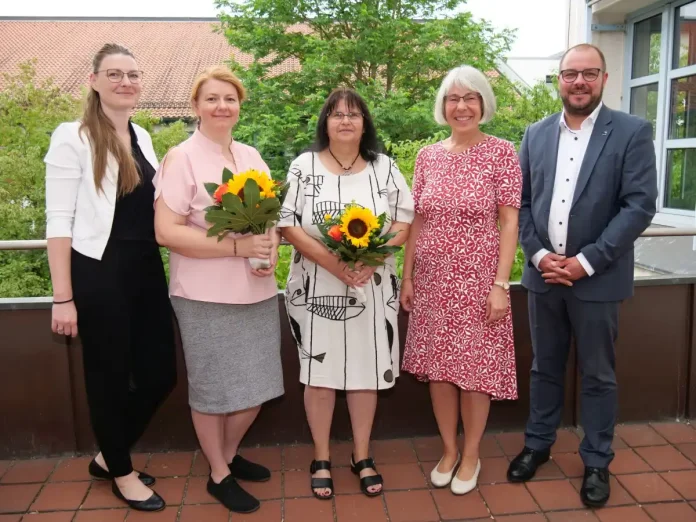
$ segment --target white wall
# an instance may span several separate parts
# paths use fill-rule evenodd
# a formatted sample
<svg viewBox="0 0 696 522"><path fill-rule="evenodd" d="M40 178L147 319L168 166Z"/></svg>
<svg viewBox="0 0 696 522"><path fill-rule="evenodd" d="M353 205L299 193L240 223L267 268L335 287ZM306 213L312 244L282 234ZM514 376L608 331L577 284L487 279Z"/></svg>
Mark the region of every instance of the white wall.
<svg viewBox="0 0 696 522"><path fill-rule="evenodd" d="M589 30L590 25L594 24L605 25L624 24L628 15L637 10L656 3L656 0L602 0L592 5L590 18L588 21L588 9L586 0L570 0L568 38L569 46L587 42L591 43L599 47L605 55L607 62L607 70L609 78L604 94L604 101L613 109L623 109L623 85L625 74L625 44L626 36L625 32L602 32Z"/></svg>

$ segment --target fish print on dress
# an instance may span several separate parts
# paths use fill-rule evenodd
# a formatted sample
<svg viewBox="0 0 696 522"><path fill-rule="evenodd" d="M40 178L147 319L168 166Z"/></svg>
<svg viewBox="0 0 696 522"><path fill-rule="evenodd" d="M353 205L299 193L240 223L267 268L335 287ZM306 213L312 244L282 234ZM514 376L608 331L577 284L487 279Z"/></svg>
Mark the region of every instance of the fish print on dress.
<svg viewBox="0 0 696 522"><path fill-rule="evenodd" d="M310 282L309 275L304 280L304 286L295 290L289 298L290 304L294 306L306 307L307 311L323 318L336 321L342 321L351 319L360 315L365 309L365 305L360 303L355 297L342 295L334 295L318 296L307 298Z"/></svg>

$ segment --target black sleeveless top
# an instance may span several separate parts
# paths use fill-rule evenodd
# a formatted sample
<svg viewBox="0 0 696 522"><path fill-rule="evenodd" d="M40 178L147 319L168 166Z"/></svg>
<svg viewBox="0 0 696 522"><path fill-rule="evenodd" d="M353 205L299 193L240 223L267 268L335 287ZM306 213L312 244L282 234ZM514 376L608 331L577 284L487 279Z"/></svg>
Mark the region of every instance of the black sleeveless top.
<svg viewBox="0 0 696 522"><path fill-rule="evenodd" d="M145 157L138 144L137 137L133 125L129 121L129 128L131 140L131 152L136 164L141 181L131 193L118 197L115 208L114 218L111 231L111 239L130 240L155 242L154 221L154 197L155 189L153 183L155 170Z"/></svg>

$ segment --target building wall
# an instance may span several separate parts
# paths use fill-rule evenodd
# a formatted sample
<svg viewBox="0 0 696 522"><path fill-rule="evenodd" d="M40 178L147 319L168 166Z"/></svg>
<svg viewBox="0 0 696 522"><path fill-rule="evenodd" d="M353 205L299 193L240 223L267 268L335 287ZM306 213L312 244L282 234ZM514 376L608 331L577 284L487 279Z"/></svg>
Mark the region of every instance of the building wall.
<svg viewBox="0 0 696 522"><path fill-rule="evenodd" d="M653 223L659 225L683 227L693 227L696 211L696 127L691 120L696 120L696 65L688 66L696 63L696 18L693 13L696 5L692 0L589 0L570 0L568 7L568 46L588 42L598 46L605 54L609 79L604 92L604 102L612 108L629 112L648 119L654 126L660 196L658 202L658 213ZM674 43L673 30L681 32L681 48ZM672 55L679 52L685 54L679 64L672 63ZM637 70L629 61L633 55L637 58ZM614 31L610 26L624 26ZM674 89L678 78L678 91Z"/></svg>

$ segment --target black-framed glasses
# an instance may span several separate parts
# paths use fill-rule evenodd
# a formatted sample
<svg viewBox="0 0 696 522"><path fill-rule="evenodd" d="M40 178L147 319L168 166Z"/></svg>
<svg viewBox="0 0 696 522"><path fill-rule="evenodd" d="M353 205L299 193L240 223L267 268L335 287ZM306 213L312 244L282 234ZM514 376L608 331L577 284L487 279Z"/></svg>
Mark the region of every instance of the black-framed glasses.
<svg viewBox="0 0 696 522"><path fill-rule="evenodd" d="M560 71L560 75L563 81L567 83L572 83L577 79L579 75L582 75L583 79L588 82L592 82L596 80L600 75L602 71L600 68L590 68L579 71L572 69L568 69Z"/></svg>
<svg viewBox="0 0 696 522"><path fill-rule="evenodd" d="M458 105L460 100L463 100L466 105L476 105L481 99L481 95L477 93L470 93L464 96L454 95L448 95L443 98L445 102L449 105Z"/></svg>
<svg viewBox="0 0 696 522"><path fill-rule="evenodd" d="M356 122L363 118L363 114L360 112L350 112L346 113L340 112L333 112L330 116L331 119L337 122L341 122L347 117L350 122Z"/></svg>
<svg viewBox="0 0 696 522"><path fill-rule="evenodd" d="M143 71L137 71L137 70L125 72L119 69L106 69L95 72L100 73L105 72L108 80L113 83L118 83L122 81L125 74L131 83L136 84L140 83L143 77Z"/></svg>

